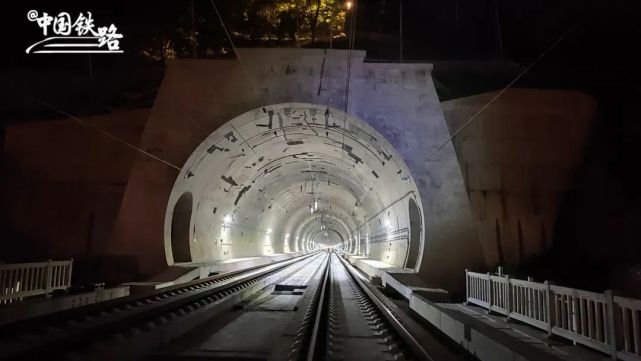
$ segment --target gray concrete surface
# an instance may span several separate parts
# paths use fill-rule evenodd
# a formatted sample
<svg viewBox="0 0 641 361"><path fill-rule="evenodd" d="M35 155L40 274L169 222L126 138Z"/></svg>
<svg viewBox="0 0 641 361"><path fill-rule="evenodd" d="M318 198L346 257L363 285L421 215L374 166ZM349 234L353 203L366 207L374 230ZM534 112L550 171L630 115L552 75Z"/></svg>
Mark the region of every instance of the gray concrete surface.
<svg viewBox="0 0 641 361"><path fill-rule="evenodd" d="M553 246L553 239L559 211L567 191L573 187L574 178L583 163L585 146L588 142L595 117L597 104L594 98L581 92L558 90L523 89L514 88L505 93L455 138L454 145L465 181L465 187L469 196L475 227L482 245L483 256L487 264L516 265L545 252ZM495 96L498 92L492 92L443 102L442 107L451 133L457 130Z"/></svg>
<svg viewBox="0 0 641 361"><path fill-rule="evenodd" d="M527 326L516 323L509 323L500 317L487 315L479 308L457 304L433 302L418 293L413 293L410 300L410 308L458 344L482 361L508 361L521 360L544 361L604 361L610 357L564 341L549 339L545 333Z"/></svg>

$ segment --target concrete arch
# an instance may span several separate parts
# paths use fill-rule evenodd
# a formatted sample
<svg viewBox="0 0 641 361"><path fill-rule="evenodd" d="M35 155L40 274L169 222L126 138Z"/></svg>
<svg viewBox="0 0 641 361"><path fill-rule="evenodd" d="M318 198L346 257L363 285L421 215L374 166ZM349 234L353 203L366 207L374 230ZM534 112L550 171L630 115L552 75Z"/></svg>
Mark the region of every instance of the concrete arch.
<svg viewBox="0 0 641 361"><path fill-rule="evenodd" d="M288 103L261 107L245 113L223 125L207 137L190 156L179 174L170 196L169 204L175 204L185 191L194 195L194 209L191 219L193 230L191 252L194 262L204 262L224 259L310 250L318 246L318 239L313 236L316 231L333 229L339 236L341 244L356 238L359 226L367 219L367 231L377 239L385 239L388 233L410 226L408 208L397 205L408 194L419 194L405 161L386 139L362 120L326 106L301 103ZM406 263L407 242L389 241L369 245L369 256L401 268ZM171 241L171 213L168 208L165 219L165 249ZM358 247L345 244L343 248L351 252ZM419 197L416 206L421 207ZM424 234L419 241L424 243Z"/></svg>
<svg viewBox="0 0 641 361"><path fill-rule="evenodd" d="M339 245L344 243L344 239L342 234L336 230L332 228L325 230L318 230L311 234L311 238L314 243L332 247Z"/></svg>
<svg viewBox="0 0 641 361"><path fill-rule="evenodd" d="M174 205L171 217L171 237L170 241L171 245L171 254L172 260L167 260L171 263L183 263L192 261L191 254L190 240L191 238L191 231L190 227L193 204L193 198L191 192L184 192L178 199Z"/></svg>
<svg viewBox="0 0 641 361"><path fill-rule="evenodd" d="M409 226L407 255L405 265L406 268L415 268L417 265L421 251L421 243L420 239L423 228L423 217L414 198L409 198L408 202Z"/></svg>

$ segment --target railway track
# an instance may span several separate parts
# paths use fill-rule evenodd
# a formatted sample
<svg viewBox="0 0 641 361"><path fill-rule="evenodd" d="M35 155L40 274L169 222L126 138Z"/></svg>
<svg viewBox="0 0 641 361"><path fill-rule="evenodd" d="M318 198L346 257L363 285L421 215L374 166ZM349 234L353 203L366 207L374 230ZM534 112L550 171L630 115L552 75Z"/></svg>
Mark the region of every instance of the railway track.
<svg viewBox="0 0 641 361"><path fill-rule="evenodd" d="M0 329L0 360L13 360L45 357L56 360L191 360L195 359L240 360L453 360L458 358L406 315L336 253L319 252L298 258L261 267L220 275L159 291L109 302L6 326Z"/></svg>
<svg viewBox="0 0 641 361"><path fill-rule="evenodd" d="M319 255L315 254L250 269L218 275L142 295L135 295L112 301L3 326L0 330L0 360L21 360L41 357L46 354L48 359L135 359L152 352L163 342L170 340L198 324L203 313L208 317L224 309L227 304L237 302L247 295L259 289L283 272L291 272L291 268L300 267ZM123 352L115 358L107 357L110 346Z"/></svg>
<svg viewBox="0 0 641 361"><path fill-rule="evenodd" d="M301 325L296 341L292 343L288 355L272 354L271 360L287 359L292 360L416 360L444 361L460 359L402 311L391 301L365 279L344 259L333 253L328 258L328 265L324 272L323 282L318 287L317 301L311 302L306 314L315 313L314 323Z"/></svg>

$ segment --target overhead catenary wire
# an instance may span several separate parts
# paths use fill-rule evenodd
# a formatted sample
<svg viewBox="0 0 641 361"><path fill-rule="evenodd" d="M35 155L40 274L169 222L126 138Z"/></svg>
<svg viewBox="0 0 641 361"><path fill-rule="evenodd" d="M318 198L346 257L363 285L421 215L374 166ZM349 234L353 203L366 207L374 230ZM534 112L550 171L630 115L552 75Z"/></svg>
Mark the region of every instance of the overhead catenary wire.
<svg viewBox="0 0 641 361"><path fill-rule="evenodd" d="M138 147L112 134L89 123L47 102L37 99L37 102L60 114L69 118L80 124L85 126L95 131L108 138L124 145L148 157L158 161L166 165L179 171L183 169L175 165ZM235 54L254 92L257 89L248 72L241 58L225 25L221 15L216 6L214 0L211 0L212 5ZM191 119L193 123L203 130L202 126L192 119Z"/></svg>
<svg viewBox="0 0 641 361"><path fill-rule="evenodd" d="M349 95L351 75L352 55L353 50L355 45L355 33L357 18L357 1L353 1L352 14L350 25L350 34L348 44L347 60L346 75L345 97L344 108L345 113L348 113L349 105Z"/></svg>
<svg viewBox="0 0 641 361"><path fill-rule="evenodd" d="M124 145L148 157L158 161L166 165L179 171L181 171L181 167L179 167L165 160L142 149L116 136L85 121L80 118L73 115L51 104L44 101L38 99L37 101L41 104L58 113L65 116L86 127L91 129L108 138Z"/></svg>
<svg viewBox="0 0 641 361"><path fill-rule="evenodd" d="M247 80L255 93L258 91L257 83L253 80L248 70L246 65L242 59L237 49L225 23L223 18L216 5L214 0L210 0L220 24L223 29L228 40L234 52L235 56L239 63L244 73ZM254 149L243 136L237 128L230 122L230 126L234 129L239 136L254 154L257 158L259 156ZM281 205L277 205L283 209L284 209ZM290 103L290 107L293 108L293 107Z"/></svg>
<svg viewBox="0 0 641 361"><path fill-rule="evenodd" d="M351 75L352 55L355 44L355 33L357 18L357 1L354 1L351 9L352 16L349 27L349 32L345 86L344 115L341 138L341 177L344 171L345 161L344 157L345 147L345 136L348 110L349 108L349 98ZM224 31L226 36L230 43L238 61L242 68L248 81L252 86L254 91L257 89L253 80L235 45L226 25L217 7L214 0L210 0L219 21Z"/></svg>
<svg viewBox="0 0 641 361"><path fill-rule="evenodd" d="M351 16L348 45L347 58L345 89L344 116L342 130L341 153L341 177L344 170L345 160L344 162L345 140L346 126L349 107L349 102L350 84L351 76L352 54L355 42L355 32L357 17L357 1L355 0L351 9Z"/></svg>
<svg viewBox="0 0 641 361"><path fill-rule="evenodd" d="M79 118L49 103L38 99L37 101L41 104L60 114L65 116L101 134L106 137L124 145L132 149L175 169L181 172L181 168L132 144L122 139ZM211 0L212 5L217 16L230 43L235 55L238 60L253 91L257 90L255 85L250 76L237 50L219 11L215 4L214 0ZM192 119L192 122L204 131L203 127Z"/></svg>
<svg viewBox="0 0 641 361"><path fill-rule="evenodd" d="M524 76L542 60L565 39L565 37L573 31L577 27L577 23L569 28L560 36L544 51L531 63L483 106L458 128L454 132L454 133L443 142L433 151L427 156L426 161L430 161L435 154L439 152L473 122L477 119L479 115L487 109L501 97L508 90Z"/></svg>
<svg viewBox="0 0 641 361"><path fill-rule="evenodd" d="M247 79L251 86L253 91L258 91L257 87L249 73L247 68L240 55L227 28L221 15L216 5L214 0L210 0L219 21L233 50L236 57L244 72Z"/></svg>
<svg viewBox="0 0 641 361"><path fill-rule="evenodd" d="M345 130L349 102L349 90L351 74L352 53L355 41L355 32L357 12L357 1L354 1L353 6L350 10L353 15L350 22L350 34L348 44L346 77L344 109L345 113L345 117L343 120L341 148L341 174L343 170L344 158ZM214 0L210 0L212 6L230 44L238 61L242 68L248 81L251 85L255 92L257 88L251 76L236 47L225 23L216 5Z"/></svg>

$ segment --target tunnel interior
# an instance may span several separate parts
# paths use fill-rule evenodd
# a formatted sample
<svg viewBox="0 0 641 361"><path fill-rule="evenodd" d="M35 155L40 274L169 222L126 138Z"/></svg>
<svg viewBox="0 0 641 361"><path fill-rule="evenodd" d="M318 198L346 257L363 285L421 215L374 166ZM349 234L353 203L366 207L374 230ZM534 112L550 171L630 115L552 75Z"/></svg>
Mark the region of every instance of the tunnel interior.
<svg viewBox="0 0 641 361"><path fill-rule="evenodd" d="M422 226L422 205L415 182L403 159L383 136L363 121L339 110L320 105L297 103L288 103L261 107L245 113L227 122L208 136L191 155L180 172L170 196L165 219L165 251L168 264L190 261L200 262L308 251L326 247L331 247L399 267L419 268L426 235Z"/></svg>

